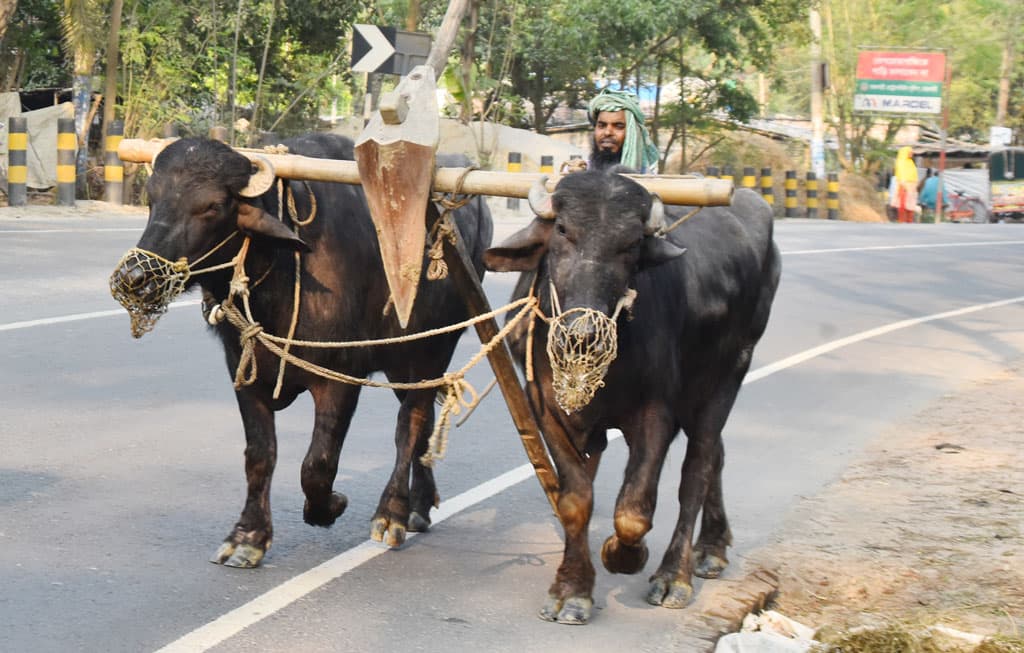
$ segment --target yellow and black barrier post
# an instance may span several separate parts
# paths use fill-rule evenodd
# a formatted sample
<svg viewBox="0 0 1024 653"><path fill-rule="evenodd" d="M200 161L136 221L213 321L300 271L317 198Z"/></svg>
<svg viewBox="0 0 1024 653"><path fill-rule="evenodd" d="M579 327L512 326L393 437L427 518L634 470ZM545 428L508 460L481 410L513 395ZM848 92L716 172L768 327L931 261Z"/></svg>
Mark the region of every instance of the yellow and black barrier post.
<svg viewBox="0 0 1024 653"><path fill-rule="evenodd" d="M770 167L761 168L760 188L763 199L770 205L774 207L774 194L772 170Z"/></svg>
<svg viewBox="0 0 1024 653"><path fill-rule="evenodd" d="M8 140L8 165L7 174L8 190L7 188L9 206L25 206L27 202L27 145L28 141L27 126L27 119L20 116L10 116L8 123L9 127Z"/></svg>
<svg viewBox="0 0 1024 653"><path fill-rule="evenodd" d="M797 174L795 170L785 170L784 193L784 217L798 217L797 184Z"/></svg>
<svg viewBox="0 0 1024 653"><path fill-rule="evenodd" d="M520 172L522 168L522 154L519 152L513 152L509 151L507 158L507 172L514 173ZM506 203L506 208L512 210L519 210L519 198L507 198Z"/></svg>
<svg viewBox="0 0 1024 653"><path fill-rule="evenodd" d="M118 146L123 139L124 125L122 121L111 121L105 140L104 171L104 200L115 205L123 205L124 190L123 186L124 176L124 168L117 152Z"/></svg>
<svg viewBox="0 0 1024 653"><path fill-rule="evenodd" d="M724 165L721 172L720 179L726 180L731 182L734 181L734 171L732 165Z"/></svg>
<svg viewBox="0 0 1024 653"><path fill-rule="evenodd" d="M751 167L743 167L743 175L741 179L741 186L745 188L754 189L756 186L756 179L755 168Z"/></svg>
<svg viewBox="0 0 1024 653"><path fill-rule="evenodd" d="M819 205L818 194L818 180L814 171L808 171L806 174L806 214L808 218L819 218L818 209Z"/></svg>
<svg viewBox="0 0 1024 653"><path fill-rule="evenodd" d="M838 173L834 172L830 172L827 176L827 195L826 199L827 205L827 219L832 220L839 219L839 200L838 196L839 186L839 180Z"/></svg>
<svg viewBox="0 0 1024 653"><path fill-rule="evenodd" d="M57 152L57 205L62 206L74 206L76 190L76 158L78 142L75 127L75 120L71 118L58 118Z"/></svg>

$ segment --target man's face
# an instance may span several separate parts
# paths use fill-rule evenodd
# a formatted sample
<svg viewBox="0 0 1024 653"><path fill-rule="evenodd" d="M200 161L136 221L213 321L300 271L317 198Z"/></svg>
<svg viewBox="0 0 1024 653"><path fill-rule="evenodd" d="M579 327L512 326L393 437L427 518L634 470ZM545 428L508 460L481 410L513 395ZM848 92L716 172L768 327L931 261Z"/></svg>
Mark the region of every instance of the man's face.
<svg viewBox="0 0 1024 653"><path fill-rule="evenodd" d="M595 144L600 152L620 154L626 135L626 117L625 110L618 111L607 111L599 112L595 123L594 134Z"/></svg>

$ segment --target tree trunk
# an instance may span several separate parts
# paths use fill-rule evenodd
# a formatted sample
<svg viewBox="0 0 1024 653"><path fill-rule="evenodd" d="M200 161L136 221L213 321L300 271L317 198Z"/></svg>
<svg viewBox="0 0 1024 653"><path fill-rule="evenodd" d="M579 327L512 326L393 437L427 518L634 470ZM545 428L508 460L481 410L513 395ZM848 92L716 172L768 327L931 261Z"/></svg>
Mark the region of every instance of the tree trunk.
<svg viewBox="0 0 1024 653"><path fill-rule="evenodd" d="M2 40L5 34L8 24L12 17L17 5L17 0L0 0L0 40Z"/></svg>
<svg viewBox="0 0 1024 653"><path fill-rule="evenodd" d="M421 14L420 0L410 0L406 17L405 27L407 31L416 31L419 25Z"/></svg>
<svg viewBox="0 0 1024 653"><path fill-rule="evenodd" d="M258 79L254 110L252 122L250 130L249 145L252 146L258 145L260 141L260 132L259 123L261 104L261 97L267 62L273 36L273 30L276 16L280 10L281 0L275 0L272 9L268 24Z"/></svg>
<svg viewBox="0 0 1024 653"><path fill-rule="evenodd" d="M239 0L236 15L234 41L232 57L230 67L230 83L228 93L228 101L230 121L228 129L230 135L229 142L233 146L236 142L235 126L236 118L237 78L238 46L243 9L244 0Z"/></svg>
<svg viewBox="0 0 1024 653"><path fill-rule="evenodd" d="M1013 71L1014 47L1017 36L1016 29L1011 29L1008 34L1003 46L997 101L997 108L995 122L996 126L1004 126L1006 119L1009 100L1011 79ZM1017 22L1011 21L1011 25Z"/></svg>
<svg viewBox="0 0 1024 653"><path fill-rule="evenodd" d="M119 33L124 0L112 0L106 59L106 75L104 91L103 134L107 134L111 123L116 119L117 91L119 56Z"/></svg>
<svg viewBox="0 0 1024 653"><path fill-rule="evenodd" d="M468 27L465 33L466 37L461 52L461 69L463 92L463 99L460 117L462 123L469 124L473 117L473 70L475 57L476 37L479 15L479 0L472 0L470 4Z"/></svg>

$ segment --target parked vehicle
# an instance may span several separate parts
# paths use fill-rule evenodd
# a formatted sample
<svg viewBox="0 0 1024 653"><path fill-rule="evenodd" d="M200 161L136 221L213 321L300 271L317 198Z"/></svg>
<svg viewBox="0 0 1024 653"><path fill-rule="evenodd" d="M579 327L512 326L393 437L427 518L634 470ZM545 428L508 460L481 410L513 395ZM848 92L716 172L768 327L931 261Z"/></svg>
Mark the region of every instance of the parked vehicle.
<svg viewBox="0 0 1024 653"><path fill-rule="evenodd" d="M990 222L990 214L988 209L980 198L960 190L946 194L949 204L945 212L945 218L952 222L962 222L985 223Z"/></svg>
<svg viewBox="0 0 1024 653"><path fill-rule="evenodd" d="M1015 147L998 150L989 154L988 168L991 191L991 213L993 222L1008 219L1024 219L1024 148Z"/></svg>

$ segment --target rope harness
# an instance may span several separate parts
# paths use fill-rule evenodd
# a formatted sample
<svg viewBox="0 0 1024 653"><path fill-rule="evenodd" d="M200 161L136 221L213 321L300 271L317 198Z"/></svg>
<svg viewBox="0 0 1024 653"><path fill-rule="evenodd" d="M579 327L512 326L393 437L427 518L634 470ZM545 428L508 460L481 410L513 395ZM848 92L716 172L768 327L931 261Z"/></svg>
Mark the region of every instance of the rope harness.
<svg viewBox="0 0 1024 653"><path fill-rule="evenodd" d="M296 251L292 317L286 338L270 334L253 318L249 293L269 274L269 270L252 286L244 268L251 240L246 235L237 253L229 262L200 269L195 267L240 234L236 231L191 263L185 257L173 262L157 254L134 247L123 256L110 280L111 294L130 314L132 334L137 339L152 329L192 276L233 267L228 297L219 304L202 306L209 324L216 325L226 320L238 331L241 353L234 377L235 390L255 383L259 375L255 348L258 343L280 360L273 398L279 397L287 364L329 380L356 385L397 390L437 389L440 411L421 462L428 467L445 457L452 417L466 411L465 420L482 398L465 378L468 371L477 365L528 316L527 379L533 382L532 343L536 318L544 320L550 327L546 349L552 365L554 389L560 407L568 413L575 412L590 402L617 354L617 318L623 309L629 310L637 294L629 288L610 317L597 310L578 308L562 313L553 284L551 288L553 317L544 316L533 288L527 296L488 313L449 326L392 338L342 342L295 340L301 297L301 254ZM323 367L292 354L292 348L319 349L369 347L402 344L455 332L513 310L517 311L488 343L458 371L446 373L442 377L414 382L378 382ZM460 176L454 193L431 198L443 209L430 234L428 280L445 279L448 269L443 260L443 242L456 243L457 235L451 214L474 198L460 193L463 180L474 167L467 167ZM305 181L311 204L309 217L300 220L291 187L278 179L278 207L286 209L296 234L315 220L317 209L315 198ZM121 269L141 270L143 274L119 275ZM671 229L693 215L699 208L678 221Z"/></svg>

